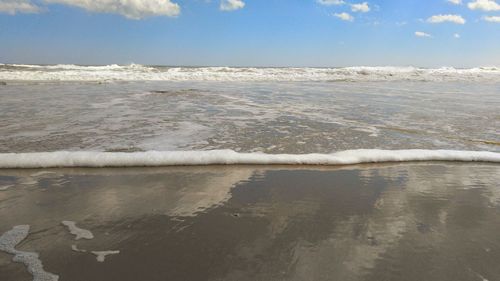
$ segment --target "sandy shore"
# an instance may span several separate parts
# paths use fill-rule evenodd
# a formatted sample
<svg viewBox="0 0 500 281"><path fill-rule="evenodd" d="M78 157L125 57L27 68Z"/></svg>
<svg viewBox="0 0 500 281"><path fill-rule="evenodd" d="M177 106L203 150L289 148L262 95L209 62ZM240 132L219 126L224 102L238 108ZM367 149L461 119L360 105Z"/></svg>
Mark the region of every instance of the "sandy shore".
<svg viewBox="0 0 500 281"><path fill-rule="evenodd" d="M292 167L240 166L84 169L0 170L0 235L8 232L18 225L30 225L29 236L16 246L17 250L39 253L45 271L59 276L61 281L108 280L130 281L183 280L473 280L500 280L500 166L492 164L444 163L405 163L399 164L347 166L343 167ZM20 281L34 279L23 264L12 262L13 255L0 251L0 281Z"/></svg>

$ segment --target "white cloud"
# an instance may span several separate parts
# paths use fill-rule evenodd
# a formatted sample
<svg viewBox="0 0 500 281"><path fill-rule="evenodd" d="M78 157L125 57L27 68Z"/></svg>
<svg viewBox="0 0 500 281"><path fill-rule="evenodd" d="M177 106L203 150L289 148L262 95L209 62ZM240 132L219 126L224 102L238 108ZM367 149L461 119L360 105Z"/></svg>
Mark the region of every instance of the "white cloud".
<svg viewBox="0 0 500 281"><path fill-rule="evenodd" d="M328 6L335 5L342 5L346 3L342 0L317 0L317 4L318 2L319 4Z"/></svg>
<svg viewBox="0 0 500 281"><path fill-rule="evenodd" d="M452 36L457 39L461 38L460 34L456 33Z"/></svg>
<svg viewBox="0 0 500 281"><path fill-rule="evenodd" d="M354 17L349 14L345 12L341 13L335 13L334 16L342 20L347 21L351 21L351 23L354 19Z"/></svg>
<svg viewBox="0 0 500 281"><path fill-rule="evenodd" d="M493 11L499 11L500 9L500 4L499 4L494 0L476 0L472 2L469 2L468 5L469 9L474 10Z"/></svg>
<svg viewBox="0 0 500 281"><path fill-rule="evenodd" d="M461 5L462 4L462 0L447 0L447 2L457 5Z"/></svg>
<svg viewBox="0 0 500 281"><path fill-rule="evenodd" d="M0 13L5 13L13 15L17 13L37 13L41 11L41 9L37 6L33 4L32 4L30 0L0 0Z"/></svg>
<svg viewBox="0 0 500 281"><path fill-rule="evenodd" d="M225 11L233 11L235 10L244 8L245 4L242 0L221 0L220 5L220 10Z"/></svg>
<svg viewBox="0 0 500 281"><path fill-rule="evenodd" d="M351 10L354 12L361 12L365 13L370 11L370 8L367 2L362 2L364 3L352 4L351 5Z"/></svg>
<svg viewBox="0 0 500 281"><path fill-rule="evenodd" d="M457 24L464 24L466 23L465 19L462 16L458 15L454 15L449 14L445 15L435 15L427 19L427 22L432 23L440 23L449 22Z"/></svg>
<svg viewBox="0 0 500 281"><path fill-rule="evenodd" d="M111 13L119 14L131 19L140 19L151 16L166 16L173 17L180 14L180 8L178 4L170 2L172 0L91 0L43 0L47 3L61 4L78 7L92 12Z"/></svg>
<svg viewBox="0 0 500 281"><path fill-rule="evenodd" d="M484 15L483 20L486 21L494 23L500 23L500 16L485 16Z"/></svg>
<svg viewBox="0 0 500 281"><path fill-rule="evenodd" d="M418 31L416 31L415 34L415 36L420 37L433 37L429 34L424 32Z"/></svg>

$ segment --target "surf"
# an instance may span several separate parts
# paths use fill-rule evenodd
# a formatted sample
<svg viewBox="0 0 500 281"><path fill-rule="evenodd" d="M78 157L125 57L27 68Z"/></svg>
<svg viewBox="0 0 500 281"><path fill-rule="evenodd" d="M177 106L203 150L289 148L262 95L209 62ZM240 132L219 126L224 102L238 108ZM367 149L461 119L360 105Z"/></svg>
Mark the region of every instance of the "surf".
<svg viewBox="0 0 500 281"><path fill-rule="evenodd" d="M359 150L350 150L326 154L315 153L311 154L282 154L244 153L228 150L192 151L156 151L134 152L107 152L85 151L66 151L23 153L0 153L0 168L35 168L90 167L139 167L172 166L226 165L326 165L330 166L339 165L348 165L370 163L427 161L487 162L492 163L500 163L500 153L487 151L434 150L392 150L363 149Z"/></svg>

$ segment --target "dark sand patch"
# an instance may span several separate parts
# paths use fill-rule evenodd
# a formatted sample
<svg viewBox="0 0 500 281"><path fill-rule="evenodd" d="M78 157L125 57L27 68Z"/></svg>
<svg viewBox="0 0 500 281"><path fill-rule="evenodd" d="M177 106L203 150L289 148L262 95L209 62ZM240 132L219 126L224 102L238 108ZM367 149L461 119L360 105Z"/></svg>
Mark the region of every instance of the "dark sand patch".
<svg viewBox="0 0 500 281"><path fill-rule="evenodd" d="M20 246L21 250L38 252L46 270L60 276L60 280L134 280L449 280L500 280L500 185L500 166L488 164L432 163L407 163L342 167L282 167L240 166L103 169L47 169L54 172L32 177L38 170L0 170L0 177L14 177L18 183L29 177L37 183L20 189L16 186L0 193L0 234L16 225L27 224L31 226L30 234ZM10 262L11 256L0 252L0 281L32 280L24 268ZM75 241L62 224L62 220L71 220L91 231L95 239ZM89 251L116 249L120 254L110 256L101 264ZM83 253L72 251L72 244L89 252Z"/></svg>

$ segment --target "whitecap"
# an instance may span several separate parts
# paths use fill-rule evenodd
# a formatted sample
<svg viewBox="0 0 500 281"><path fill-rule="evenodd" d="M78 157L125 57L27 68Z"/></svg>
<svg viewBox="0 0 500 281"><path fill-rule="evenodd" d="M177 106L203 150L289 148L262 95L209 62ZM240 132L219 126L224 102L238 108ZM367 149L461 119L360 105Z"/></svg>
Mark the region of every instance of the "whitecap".
<svg viewBox="0 0 500 281"><path fill-rule="evenodd" d="M29 81L325 81L398 81L402 80L415 81L500 81L500 69L496 67L479 67L467 69L462 69L450 67L444 67L435 69L411 67L395 67L391 66L377 67L362 66L337 68L252 68L218 67L154 67L135 64L125 65L86 66L72 65L7 65L0 65L0 80Z"/></svg>

